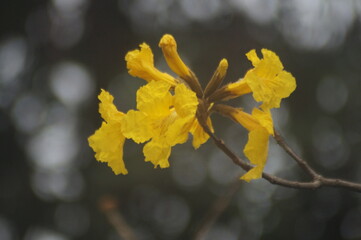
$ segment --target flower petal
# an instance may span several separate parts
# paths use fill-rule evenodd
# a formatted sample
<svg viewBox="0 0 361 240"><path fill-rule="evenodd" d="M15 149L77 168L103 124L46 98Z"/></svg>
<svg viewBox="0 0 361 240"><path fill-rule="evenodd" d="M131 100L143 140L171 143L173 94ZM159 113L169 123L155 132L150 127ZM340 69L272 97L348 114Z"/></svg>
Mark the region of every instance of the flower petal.
<svg viewBox="0 0 361 240"><path fill-rule="evenodd" d="M122 119L121 123L122 125L122 132L126 138L130 138L132 139L137 143L142 143L150 139L154 134L154 132L150 124L151 124L150 120L148 116L142 112L138 111L131 110L127 112L127 113Z"/></svg>
<svg viewBox="0 0 361 240"><path fill-rule="evenodd" d="M260 61L259 57L258 57L256 52L253 48L253 50L249 51L246 55L249 60L251 61L253 66L256 67Z"/></svg>
<svg viewBox="0 0 361 240"><path fill-rule="evenodd" d="M121 119L124 114L124 113L121 112L117 110L116 106L113 103L114 97L108 92L102 89L101 88L101 92L98 97L98 98L100 101L99 107L99 111L103 119L108 123L117 122Z"/></svg>
<svg viewBox="0 0 361 240"><path fill-rule="evenodd" d="M261 127L250 132L248 136L249 138L244 150L245 155L249 160L253 164L257 166L251 170L245 175L241 179L248 181L262 177L262 172L267 160L268 150L269 134L265 128Z"/></svg>
<svg viewBox="0 0 361 240"><path fill-rule="evenodd" d="M142 112L146 114L151 118L160 118L166 116L170 114L170 107L173 102L173 98L169 91L171 85L165 82L159 82L153 81L141 87L137 92L137 108Z"/></svg>
<svg viewBox="0 0 361 240"><path fill-rule="evenodd" d="M273 79L269 81L269 85L271 89L273 89L274 92L269 99L269 101L264 101L262 105L261 106L262 109L278 108L280 107L280 103L283 98L285 98L289 97L292 92L296 89L296 83L295 79L290 72L282 71Z"/></svg>
<svg viewBox="0 0 361 240"><path fill-rule="evenodd" d="M178 84L175 88L174 103L174 107L178 115L183 118L186 117L192 117L196 114L198 103L197 95L183 84Z"/></svg>
<svg viewBox="0 0 361 240"><path fill-rule="evenodd" d="M171 146L173 146L177 144L181 144L186 142L187 141L190 129L191 129L194 118L195 117L182 118L178 117L177 119L168 126L165 136L167 144Z"/></svg>
<svg viewBox="0 0 361 240"><path fill-rule="evenodd" d="M263 111L257 108L254 108L252 112L252 116L258 120L259 124L267 130L270 135L274 135L274 129L272 117L270 109Z"/></svg>
<svg viewBox="0 0 361 240"><path fill-rule="evenodd" d="M192 146L196 149L198 148L209 139L209 135L204 131L202 126L200 125L198 120L196 118L193 123L193 125L190 131L192 133L193 137ZM207 124L211 131L214 132L210 116L207 120Z"/></svg>
<svg viewBox="0 0 361 240"><path fill-rule="evenodd" d="M289 73L283 70L283 66L279 58L276 54L271 51L266 49L262 49L263 59L259 59L256 54L254 50L250 51L247 56L254 66L254 68L248 71L245 76L244 80L248 85L252 91L254 99L259 102L263 102L261 109L268 109L272 108L279 107L281 99L287 97L295 90L296 86L296 82L294 77Z"/></svg>
<svg viewBox="0 0 361 240"><path fill-rule="evenodd" d="M222 99L225 100L233 98L247 94L251 92L251 90L247 83L244 79L240 79L239 81L232 83L228 84L226 88L226 91L230 93L228 93L229 97L227 98Z"/></svg>
<svg viewBox="0 0 361 240"><path fill-rule="evenodd" d="M220 112L226 116L228 116L236 122L243 126L245 128L249 131L252 131L260 127L262 127L261 126L258 120L252 115L245 112L241 109L235 108L229 106L221 105Z"/></svg>
<svg viewBox="0 0 361 240"><path fill-rule="evenodd" d="M101 126L93 135L88 138L89 145L96 153L95 157L98 161L103 162L107 162L109 167L111 167L115 174L127 174L128 172L124 165L123 156L123 147L125 138L122 134L120 124L108 124L104 121Z"/></svg>
<svg viewBox="0 0 361 240"><path fill-rule="evenodd" d="M145 145L143 149L143 152L145 157L145 161L149 161L153 163L155 167L160 166L161 168L165 168L169 167L169 163L168 159L170 155L171 151L171 147L163 142L156 139L153 139Z"/></svg>

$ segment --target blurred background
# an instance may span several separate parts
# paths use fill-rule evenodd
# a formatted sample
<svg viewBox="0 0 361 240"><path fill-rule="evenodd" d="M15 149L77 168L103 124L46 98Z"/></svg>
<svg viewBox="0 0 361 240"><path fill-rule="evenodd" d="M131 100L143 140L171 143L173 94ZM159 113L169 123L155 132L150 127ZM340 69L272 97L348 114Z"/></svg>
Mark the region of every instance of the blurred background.
<svg viewBox="0 0 361 240"><path fill-rule="evenodd" d="M121 239L99 208L99 200L105 196L112 196L118 204L118 210L140 239L191 239L212 204L243 171L237 167L209 141L197 150L193 149L190 142L173 148L170 168L161 170L143 161L142 146L126 141L124 159L129 172L127 176L115 176L106 165L96 161L86 139L101 125L97 96L102 87L114 95L117 108L124 112L135 107L135 91L146 82L127 75L124 55L146 41L153 50L157 68L170 72L157 45L163 33L170 33L177 39L179 53L205 86L222 57L229 60L229 70L225 82L237 81L251 66L245 56L248 50L266 48L275 51L280 57L286 69L296 77L298 86L295 92L282 103L282 107L273 112L275 125L294 149L309 161L314 168L327 176L361 182L361 1L355 0L108 0L50 0L14 1L4 0L0 5L0 240L90 240L94 239L117 240ZM297 239L361 239L361 194L340 189L294 190L272 185L263 179L248 183L240 182L241 188L233 197L228 207L212 227L205 239L249 240ZM306 179L293 161L272 140L266 172L290 179ZM247 140L247 132L227 119L213 116L216 132L236 152L243 158L242 150ZM231 103L249 110L255 105L249 95Z"/></svg>

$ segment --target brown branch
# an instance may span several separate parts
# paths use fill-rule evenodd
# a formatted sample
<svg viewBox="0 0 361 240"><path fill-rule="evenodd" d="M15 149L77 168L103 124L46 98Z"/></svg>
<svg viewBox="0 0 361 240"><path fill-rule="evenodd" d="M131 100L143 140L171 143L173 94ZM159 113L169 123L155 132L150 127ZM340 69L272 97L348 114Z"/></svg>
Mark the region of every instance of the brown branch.
<svg viewBox="0 0 361 240"><path fill-rule="evenodd" d="M317 173L306 161L296 154L288 144L284 140L276 130L274 138L277 142L298 164L312 179L311 181L307 182L292 181L281 178L265 173L261 176L272 184L291 188L302 189L317 189L324 186L346 189L357 192L361 192L361 184L338 179L326 178ZM231 184L225 194L218 198L214 203L200 226L196 231L194 240L201 240L205 239L206 235L214 223L227 207L230 201L239 188L240 184L239 179ZM250 170L253 167L233 153L224 142L223 140L215 136L210 130L208 126L204 123L204 119L199 118L199 121L205 131L213 140L216 145L220 149L237 165L246 171Z"/></svg>
<svg viewBox="0 0 361 240"><path fill-rule="evenodd" d="M308 165L306 161L299 157L284 141L277 132L278 139L281 146L312 178L312 180L308 182L302 182L289 180L265 173L262 174L262 178L266 179L268 181L272 184L278 185L291 188L304 189L317 189L324 186L341 188L346 189L357 192L361 192L361 184L338 179L326 178L319 174ZM217 147L223 151L235 164L239 166L246 171L248 171L253 167L232 152L224 142L213 134L208 127L203 121L199 121L202 126L204 130L213 140Z"/></svg>
<svg viewBox="0 0 361 240"><path fill-rule="evenodd" d="M324 186L328 186L332 187L341 188L347 189L353 191L361 192L361 184L352 182L339 179L327 178L322 177L320 180Z"/></svg>
<svg viewBox="0 0 361 240"><path fill-rule="evenodd" d="M326 186L334 187L343 188L350 190L357 191L361 192L361 184L343 180L339 179L328 178L324 177L319 174L303 159L295 153L289 145L288 145L280 134L280 133L275 130L274 132L275 134L274 138L277 142L298 164L298 165L316 181L317 180L321 182L320 184Z"/></svg>
<svg viewBox="0 0 361 240"><path fill-rule="evenodd" d="M278 131L274 130L274 138L279 145L284 149L286 153L290 155L304 171L308 174L309 174L312 179L316 179L319 178L319 175L310 167L308 163L294 152L291 148L284 140Z"/></svg>

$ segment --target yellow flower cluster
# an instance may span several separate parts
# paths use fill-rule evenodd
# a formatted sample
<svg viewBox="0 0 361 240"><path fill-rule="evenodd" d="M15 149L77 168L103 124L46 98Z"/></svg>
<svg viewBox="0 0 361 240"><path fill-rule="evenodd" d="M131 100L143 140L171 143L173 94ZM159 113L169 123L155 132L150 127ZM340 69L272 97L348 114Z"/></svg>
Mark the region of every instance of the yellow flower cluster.
<svg viewBox="0 0 361 240"><path fill-rule="evenodd" d="M270 109L279 107L282 99L287 97L296 89L296 83L294 78L290 73L283 70L283 66L277 55L271 51L262 48L263 59L259 58L254 50L250 51L247 55L254 68L250 69L243 79L220 87L227 71L228 63L226 59L222 59L205 89L203 90L196 76L178 55L176 42L172 35L166 34L161 39L159 45L169 66L180 78L175 78L168 74L160 71L154 66L153 54L149 46L145 43L141 44L139 49L128 52L125 58L129 74L147 80L147 84L138 89L136 96L137 104L136 110L131 110L126 113L119 112L113 103L113 97L107 92L102 90L99 96L100 103L99 111L104 121L101 126L89 139L89 144L95 152L95 156L98 161L105 162L112 168L115 174L127 174L123 159L123 146L126 139L131 139L137 143L145 143L143 150L145 160L153 163L155 167L159 166L163 168L169 167L169 157L173 146L186 142L190 132L193 136L193 147L197 148L208 140L209 136L202 127L206 127L213 132L210 116L213 112L217 112L234 120L249 131L248 140L243 152L255 167L240 178L247 181L260 178L267 160L269 136L274 134L273 129L273 123ZM248 114L241 109L218 103L252 92L254 100L261 103L260 107L253 109L252 114Z"/></svg>

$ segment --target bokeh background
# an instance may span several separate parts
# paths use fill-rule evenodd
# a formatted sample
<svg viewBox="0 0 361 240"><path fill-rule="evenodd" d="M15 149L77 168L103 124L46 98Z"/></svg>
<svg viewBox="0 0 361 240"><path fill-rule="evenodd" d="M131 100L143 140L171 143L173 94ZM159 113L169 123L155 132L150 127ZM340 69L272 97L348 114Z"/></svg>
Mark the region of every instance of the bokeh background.
<svg viewBox="0 0 361 240"><path fill-rule="evenodd" d="M212 204L243 171L235 166L209 141L195 152L190 143L174 147L170 168L161 170L143 161L142 147L127 140L125 147L125 161L130 174L116 177L105 164L96 162L86 140L100 125L97 95L102 87L114 94L117 107L124 112L135 107L135 92L145 81L127 75L124 57L127 51L137 48L140 43L146 42L152 47L157 68L170 72L157 45L164 32L175 35L181 56L197 75L204 87L221 59L226 57L230 63L226 82L234 81L243 76L251 66L244 54L253 49L269 48L279 55L286 69L297 78L298 89L273 112L275 124L293 148L308 160L313 167L327 176L361 182L361 1L355 0L90 0L4 0L0 5L0 240L69 240L94 239L117 240L121 239L99 208L99 199L109 195L115 198L119 206L118 210L140 239L191 239ZM361 239L361 194L340 189L294 190L272 185L263 179L248 183L240 182L241 188L232 199L229 206L212 227L206 238L211 240L304 239ZM289 157L272 140L266 172L291 179L306 179L303 174ZM247 132L230 121L214 115L215 132L236 152L243 158L242 150L246 140ZM249 110L255 105L249 95L231 103Z"/></svg>

